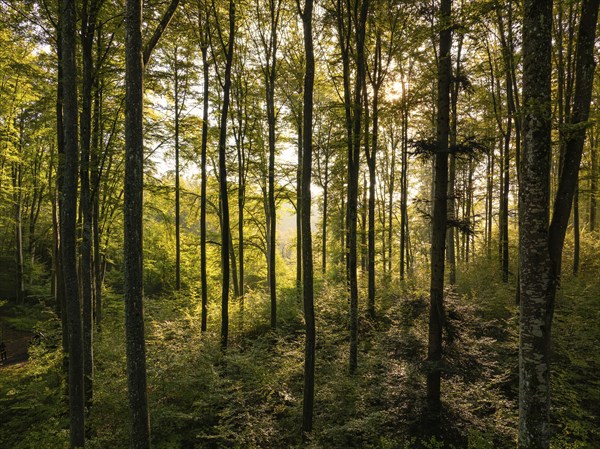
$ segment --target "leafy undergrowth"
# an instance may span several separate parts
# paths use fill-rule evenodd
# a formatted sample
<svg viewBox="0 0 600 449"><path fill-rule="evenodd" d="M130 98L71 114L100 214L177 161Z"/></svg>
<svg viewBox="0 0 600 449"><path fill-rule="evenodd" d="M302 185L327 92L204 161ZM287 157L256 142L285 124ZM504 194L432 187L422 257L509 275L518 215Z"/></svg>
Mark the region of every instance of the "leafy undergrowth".
<svg viewBox="0 0 600 449"><path fill-rule="evenodd" d="M361 308L359 371L351 376L348 371L348 303L343 285L323 284L317 293L317 354L314 432L305 443L300 438L304 338L301 307L293 290L281 291L278 330L268 329L268 296L255 292L246 297L243 309L238 301L231 304L231 342L225 354L219 349L218 310L211 310L208 333L201 334L197 299L183 296L148 299L146 303L147 330L148 390L154 448L443 448L514 448L517 424L518 374L518 326L514 290L487 275L463 274L458 289L447 291L442 426L433 433L425 401L425 388L428 303L426 294L414 286L379 291L377 320L370 320ZM592 447L599 437L594 425L600 415L597 349L599 333L598 279L583 277L565 280L558 305L555 329L554 408L555 448ZM24 367L3 370L0 385L0 446L19 448L58 448L67 446L68 431L60 351L42 347L32 357L32 362ZM88 417L89 448L127 448L129 433L122 300L114 296L107 298L103 330L95 339L95 382L94 405ZM475 266L471 272L488 273L484 266Z"/></svg>

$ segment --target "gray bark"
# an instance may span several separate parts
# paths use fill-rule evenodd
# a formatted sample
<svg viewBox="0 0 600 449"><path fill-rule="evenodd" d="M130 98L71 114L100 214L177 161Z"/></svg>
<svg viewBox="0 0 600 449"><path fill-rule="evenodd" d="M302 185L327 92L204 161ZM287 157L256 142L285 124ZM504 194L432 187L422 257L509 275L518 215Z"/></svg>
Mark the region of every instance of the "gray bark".
<svg viewBox="0 0 600 449"><path fill-rule="evenodd" d="M76 51L76 9L74 0L61 0L61 24L62 50L63 124L65 158L63 168L63 185L61 215L61 252L68 331L68 378L70 429L70 448L83 447L85 438L83 356L83 335L78 282L76 251L76 230L78 171L78 107Z"/></svg>

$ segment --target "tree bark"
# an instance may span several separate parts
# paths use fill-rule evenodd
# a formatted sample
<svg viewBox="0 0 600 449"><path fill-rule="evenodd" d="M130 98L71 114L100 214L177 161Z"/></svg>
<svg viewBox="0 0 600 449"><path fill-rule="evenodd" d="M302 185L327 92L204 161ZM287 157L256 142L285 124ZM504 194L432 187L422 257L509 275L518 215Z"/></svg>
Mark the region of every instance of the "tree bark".
<svg viewBox="0 0 600 449"><path fill-rule="evenodd" d="M150 439L146 370L146 354L144 332L143 292L143 165L144 159L143 136L143 122L144 68L150 59L152 51L168 24L180 0L172 0L146 47L142 44L142 0L126 0L126 71L125 75L126 91L125 134L124 225L124 274L126 349L129 405L132 419L132 448L137 449L150 449Z"/></svg>
<svg viewBox="0 0 600 449"><path fill-rule="evenodd" d="M444 283L445 243L447 218L448 158L449 128L450 98L450 87L452 71L450 50L452 41L451 26L451 0L441 0L439 23L440 28L438 72L437 138L437 146L434 163L434 187L432 229L431 262L429 328L428 351L428 360L431 365L427 377L427 398L435 427L439 424L439 413L441 408L440 391L442 348L442 331L444 319L443 297Z"/></svg>
<svg viewBox="0 0 600 449"><path fill-rule="evenodd" d="M206 239L207 230L206 227L206 209L207 203L206 199L207 187L207 153L208 131L209 88L208 38L204 33L209 31L206 23L205 28L201 33L204 38L201 44L202 63L203 73L203 112L201 146L201 182L200 227L200 266L201 288L201 332L206 332L207 328L207 304L208 300L207 283Z"/></svg>
<svg viewBox="0 0 600 449"><path fill-rule="evenodd" d="M304 43L306 60L304 82L303 129L302 168L302 231L303 295L305 327L304 380L303 403L303 415L302 430L304 435L311 433L313 424L315 352L315 323L313 289L313 270L311 224L311 187L313 123L313 92L315 69L312 28L313 0L305 0L304 9L301 13L304 31Z"/></svg>
<svg viewBox="0 0 600 449"><path fill-rule="evenodd" d="M358 189L360 157L361 123L363 106L362 101L362 94L365 83L365 62L364 47L367 17L369 8L369 0L362 0L359 11L354 12L359 16L354 17L355 29L356 74L355 78L354 97L351 104L352 118L349 131L351 138L348 156L348 198L346 218L347 240L347 263L350 299L350 345L349 368L351 373L355 373L357 368L358 344L358 291L357 268L357 223Z"/></svg>
<svg viewBox="0 0 600 449"><path fill-rule="evenodd" d="M126 98L125 131L126 152L124 194L124 268L126 343L129 405L132 418L132 447L136 449L150 449L150 436L147 391L143 304L143 217L142 213L143 199L143 77L144 69L142 39L142 0L127 0L126 21Z"/></svg>
<svg viewBox="0 0 600 449"><path fill-rule="evenodd" d="M526 0L524 6L523 39L523 137L522 182L519 194L520 292L519 411L519 448L548 448L549 374L550 328L552 312L548 296L553 280L548 240L549 194L551 142L551 54L552 0L540 1Z"/></svg>
<svg viewBox="0 0 600 449"><path fill-rule="evenodd" d="M181 109L179 97L179 77L178 54L178 48L176 44L175 48L174 61L174 104L175 112L174 116L175 134L175 232L176 254L176 272L175 287L176 291L180 291L181 287L181 254L180 221L180 111Z"/></svg>
<svg viewBox="0 0 600 449"><path fill-rule="evenodd" d="M78 284L76 245L77 190L78 184L78 108L77 85L76 44L76 10L74 0L61 0L61 12L60 17L61 25L62 51L61 59L62 71L64 143L65 152L61 216L61 253L68 328L68 349L69 375L68 379L70 428L70 448L79 448L84 446L85 435L84 402L84 382L83 335Z"/></svg>
<svg viewBox="0 0 600 449"><path fill-rule="evenodd" d="M86 407L90 407L92 403L93 389L93 317L94 312L93 301L92 250L92 208L90 186L90 162L91 140L92 110L94 77L93 47L96 28L96 20L99 4L94 0L84 0L82 4L82 30L81 34L82 50L82 103L80 125L81 149L80 182L80 207L83 219L80 268L81 278L81 290L83 305L84 378L84 386Z"/></svg>
<svg viewBox="0 0 600 449"><path fill-rule="evenodd" d="M222 314L221 321L221 348L226 350L228 342L229 320L229 296L230 274L229 258L230 236L229 222L230 224L227 179L226 154L227 122L228 112L230 100L231 72L235 32L235 4L234 0L229 0L229 33L226 51L226 65L224 79L222 108L221 112L219 142L218 146L219 154L219 190L222 220L221 221L221 254L222 276L221 309Z"/></svg>

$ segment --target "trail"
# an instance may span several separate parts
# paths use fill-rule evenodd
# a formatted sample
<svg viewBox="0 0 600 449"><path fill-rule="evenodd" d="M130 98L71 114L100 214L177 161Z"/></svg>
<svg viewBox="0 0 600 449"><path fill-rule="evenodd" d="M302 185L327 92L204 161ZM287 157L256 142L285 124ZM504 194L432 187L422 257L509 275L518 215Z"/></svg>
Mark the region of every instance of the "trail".
<svg viewBox="0 0 600 449"><path fill-rule="evenodd" d="M6 345L7 360L0 362L0 369L6 367L28 361L28 346L34 333L12 329L2 321L0 321L0 325L2 329L2 340Z"/></svg>

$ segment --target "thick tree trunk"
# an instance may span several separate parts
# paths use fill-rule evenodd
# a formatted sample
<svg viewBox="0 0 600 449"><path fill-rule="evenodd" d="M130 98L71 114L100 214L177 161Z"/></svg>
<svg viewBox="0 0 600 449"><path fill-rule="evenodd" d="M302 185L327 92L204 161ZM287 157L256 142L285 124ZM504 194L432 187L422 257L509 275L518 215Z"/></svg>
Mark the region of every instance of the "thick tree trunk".
<svg viewBox="0 0 600 449"><path fill-rule="evenodd" d="M150 436L147 391L146 368L146 354L144 334L143 293L143 220L142 210L143 200L143 76L144 67L142 43L142 2L138 0L127 0L126 23L126 100L125 133L126 152L124 194L124 273L126 341L129 404L132 420L132 447L136 449L150 449Z"/></svg>
<svg viewBox="0 0 600 449"><path fill-rule="evenodd" d="M442 0L440 7L440 22L442 26L439 43L438 83L437 132L437 146L434 165L434 187L432 229L431 263L430 302L428 352L428 360L431 365L427 374L427 397L432 416L432 421L436 427L439 423L439 413L441 408L440 391L442 348L442 331L444 319L444 309L443 305L444 285L445 242L447 218L448 158L449 128L450 98L450 87L452 71L450 50L452 41L451 26L451 0Z"/></svg>
<svg viewBox="0 0 600 449"><path fill-rule="evenodd" d="M313 272L311 222L311 180L312 158L313 108L313 92L315 67L312 31L313 0L306 0L304 10L301 14L304 28L304 44L306 61L304 83L303 129L302 170L302 241L303 287L305 330L304 379L303 404L303 416L302 429L305 435L312 431L314 395L315 347L315 324L313 290Z"/></svg>
<svg viewBox="0 0 600 449"><path fill-rule="evenodd" d="M85 435L84 404L84 382L83 335L77 272L76 238L77 193L78 183L78 111L76 49L76 10L74 0L61 0L61 25L62 51L61 63L62 67L63 101L64 145L65 152L61 216L61 252L68 330L69 389L70 443L71 448L79 448L84 446Z"/></svg>
<svg viewBox="0 0 600 449"><path fill-rule="evenodd" d="M523 138L522 183L519 194L520 292L519 413L519 448L549 448L548 420L549 404L549 365L551 310L548 293L552 288L553 279L548 240L549 195L551 142L551 55L552 1L526 0L524 6L523 39Z"/></svg>

